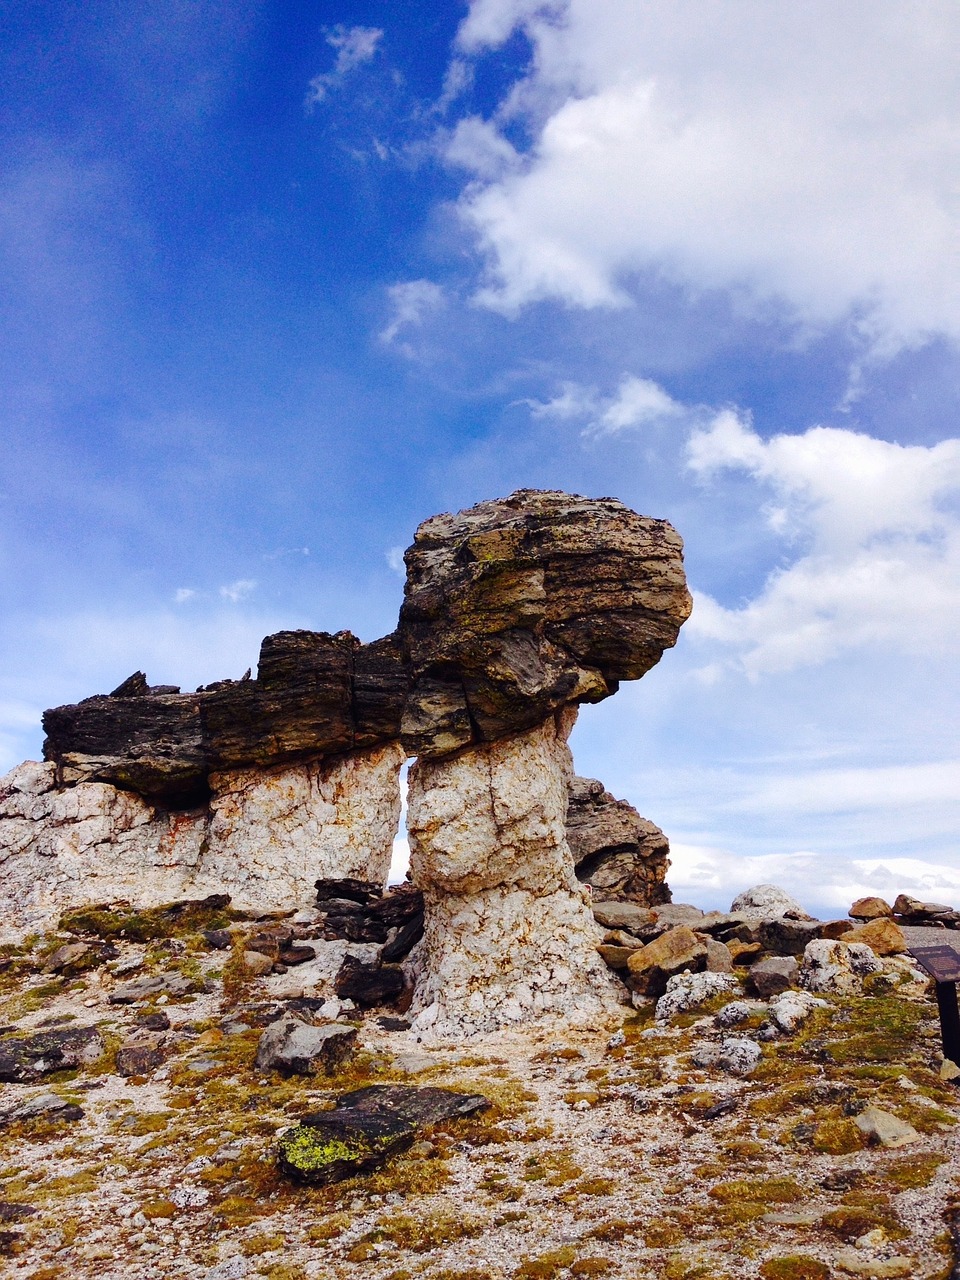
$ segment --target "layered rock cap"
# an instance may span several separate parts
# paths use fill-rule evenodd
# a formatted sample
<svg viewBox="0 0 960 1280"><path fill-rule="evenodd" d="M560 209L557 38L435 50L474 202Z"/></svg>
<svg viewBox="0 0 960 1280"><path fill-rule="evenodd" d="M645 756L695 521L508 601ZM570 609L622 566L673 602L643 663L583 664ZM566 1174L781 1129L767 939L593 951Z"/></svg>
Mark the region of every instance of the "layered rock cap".
<svg viewBox="0 0 960 1280"><path fill-rule="evenodd" d="M614 693L620 680L640 678L673 643L692 606L683 571L681 538L667 522L637 515L614 498L589 499L551 491L521 490L504 499L486 502L455 515L437 515L420 526L406 556L407 582L397 632L367 645L348 632L285 631L263 640L256 679L224 680L187 694L172 686L150 686L140 671L110 693L45 712L45 758L55 764L60 785L97 780L136 792L171 809L205 803L212 772L274 766L310 757L339 755L401 739L407 754L436 759L468 746L495 741L531 729L564 705L598 701Z"/></svg>

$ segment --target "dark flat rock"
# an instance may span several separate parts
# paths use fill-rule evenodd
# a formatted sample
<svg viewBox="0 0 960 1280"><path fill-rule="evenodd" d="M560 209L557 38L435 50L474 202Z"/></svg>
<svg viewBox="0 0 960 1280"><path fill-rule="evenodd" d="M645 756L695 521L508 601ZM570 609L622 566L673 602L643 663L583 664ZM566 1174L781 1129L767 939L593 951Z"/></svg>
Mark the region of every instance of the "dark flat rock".
<svg viewBox="0 0 960 1280"><path fill-rule="evenodd" d="M325 1185L378 1167L391 1156L410 1146L421 1128L446 1120L469 1115L490 1105L483 1096L461 1094L439 1088L386 1085L372 1086L342 1095L334 1110L306 1115L298 1125L282 1134L277 1148L280 1171L297 1181L317 1185Z"/></svg>

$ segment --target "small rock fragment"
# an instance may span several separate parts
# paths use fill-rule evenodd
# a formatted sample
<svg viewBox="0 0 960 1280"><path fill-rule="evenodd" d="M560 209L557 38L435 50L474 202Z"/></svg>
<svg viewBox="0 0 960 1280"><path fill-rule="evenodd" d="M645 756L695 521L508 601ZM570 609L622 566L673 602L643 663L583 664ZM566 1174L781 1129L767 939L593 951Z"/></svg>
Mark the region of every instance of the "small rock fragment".
<svg viewBox="0 0 960 1280"><path fill-rule="evenodd" d="M146 1076L162 1064L165 1058L164 1048L159 1037L150 1037L139 1040L131 1040L124 1043L118 1048L116 1055L116 1070L118 1074L125 1077Z"/></svg>
<svg viewBox="0 0 960 1280"><path fill-rule="evenodd" d="M920 1135L912 1125L889 1112L874 1106L869 1106L855 1117L855 1123L868 1140L884 1147L896 1148L920 1140Z"/></svg>
<svg viewBox="0 0 960 1280"><path fill-rule="evenodd" d="M273 970L274 959L261 951L253 950L245 950L243 954L244 967L255 976L265 976Z"/></svg>
<svg viewBox="0 0 960 1280"><path fill-rule="evenodd" d="M939 1071L939 1075L941 1079L947 1082L954 1082L960 1079L960 1066L949 1059L944 1058L942 1062Z"/></svg>

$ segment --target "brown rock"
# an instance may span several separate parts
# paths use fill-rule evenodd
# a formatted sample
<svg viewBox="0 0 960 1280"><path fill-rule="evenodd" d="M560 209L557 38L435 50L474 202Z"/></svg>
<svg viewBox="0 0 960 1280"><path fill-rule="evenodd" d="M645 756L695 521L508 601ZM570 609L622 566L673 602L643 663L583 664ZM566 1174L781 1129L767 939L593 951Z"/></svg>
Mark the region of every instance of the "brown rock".
<svg viewBox="0 0 960 1280"><path fill-rule="evenodd" d="M633 947L604 944L600 944L597 949L606 964L613 970L623 970L627 968L630 957L639 949L639 944Z"/></svg>
<svg viewBox="0 0 960 1280"><path fill-rule="evenodd" d="M827 922L821 925L819 932L819 937L829 940L837 940L843 937L853 927L847 919L839 919Z"/></svg>
<svg viewBox="0 0 960 1280"><path fill-rule="evenodd" d="M707 948L688 927L682 925L671 929L630 956L628 962L629 984L634 991L644 995L656 997L664 993L668 978L685 970L696 972L705 970L707 961Z"/></svg>
<svg viewBox="0 0 960 1280"><path fill-rule="evenodd" d="M902 930L892 918L880 917L871 920L867 923L844 934L841 940L847 943L865 943L880 957L905 953L907 949L906 941Z"/></svg>
<svg viewBox="0 0 960 1280"><path fill-rule="evenodd" d="M595 902L606 900L627 900L647 906L668 902L671 893L664 882L669 860L669 843L663 832L651 822L641 817L633 806L622 800L617 800L595 779L573 777L568 784L567 839L573 854L578 878L591 886Z"/></svg>
<svg viewBox="0 0 960 1280"><path fill-rule="evenodd" d="M763 953L763 946L758 942L744 942L736 938L732 938L723 944L728 948L735 965L739 966L752 965Z"/></svg>
<svg viewBox="0 0 960 1280"><path fill-rule="evenodd" d="M849 916L858 920L870 920L883 917L892 917L894 913L892 908L884 899L874 896L868 896L857 899L849 909Z"/></svg>
<svg viewBox="0 0 960 1280"><path fill-rule="evenodd" d="M705 946L707 951L706 964L706 971L720 973L729 973L733 971L734 965L730 951L726 945L707 935L701 935L700 939Z"/></svg>
<svg viewBox="0 0 960 1280"><path fill-rule="evenodd" d="M265 976L273 970L274 959L260 951L246 950L243 955L244 964L247 971L255 976Z"/></svg>
<svg viewBox="0 0 960 1280"><path fill-rule="evenodd" d="M116 1072L123 1077L144 1076L149 1074L163 1063L165 1055L161 1040L154 1037L137 1040L126 1041L116 1051Z"/></svg>

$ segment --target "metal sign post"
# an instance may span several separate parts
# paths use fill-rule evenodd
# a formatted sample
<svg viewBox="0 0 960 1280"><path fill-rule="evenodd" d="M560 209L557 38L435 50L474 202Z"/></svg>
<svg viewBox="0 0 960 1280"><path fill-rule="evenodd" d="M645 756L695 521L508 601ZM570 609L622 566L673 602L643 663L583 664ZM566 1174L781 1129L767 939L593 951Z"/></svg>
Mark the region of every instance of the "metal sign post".
<svg viewBox="0 0 960 1280"><path fill-rule="evenodd" d="M910 952L927 973L934 979L940 1022L944 1058L960 1065L960 1013L957 996L957 983L960 979L960 954L951 945L936 946L919 946L910 948Z"/></svg>

